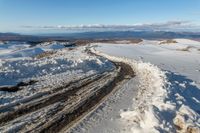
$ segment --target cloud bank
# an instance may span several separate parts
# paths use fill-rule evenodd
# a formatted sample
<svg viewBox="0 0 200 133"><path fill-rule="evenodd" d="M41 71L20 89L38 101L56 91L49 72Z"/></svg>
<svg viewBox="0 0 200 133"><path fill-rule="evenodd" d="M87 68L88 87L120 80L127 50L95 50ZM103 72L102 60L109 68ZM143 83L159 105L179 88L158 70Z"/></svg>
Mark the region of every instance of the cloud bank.
<svg viewBox="0 0 200 133"><path fill-rule="evenodd" d="M24 28L28 28L50 30L58 30L71 31L75 30L77 31L81 30L88 31L113 31L125 31L129 30L144 31L200 31L200 26L198 25L192 24L188 21L168 21L170 22L160 23L154 23L140 24L136 24L118 25L111 25L99 24L81 25L67 25L49 26L21 26Z"/></svg>

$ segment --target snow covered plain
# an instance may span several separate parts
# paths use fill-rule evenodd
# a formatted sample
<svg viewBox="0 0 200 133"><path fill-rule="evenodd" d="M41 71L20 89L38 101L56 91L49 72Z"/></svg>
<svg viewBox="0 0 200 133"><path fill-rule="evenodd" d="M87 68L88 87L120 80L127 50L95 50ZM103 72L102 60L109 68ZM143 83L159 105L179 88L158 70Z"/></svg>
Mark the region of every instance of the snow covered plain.
<svg viewBox="0 0 200 133"><path fill-rule="evenodd" d="M133 69L136 73L136 77L131 80L126 84L117 92L107 99L101 106L92 113L87 116L71 130L71 132L112 133L122 132L125 133L135 133L140 132L144 133L149 132L187 132L200 133L200 42L184 39L175 39L176 43L163 43L160 41L145 40L138 44L109 44L97 43L92 45L95 46L94 52L111 60L116 61L121 61L131 65Z"/></svg>

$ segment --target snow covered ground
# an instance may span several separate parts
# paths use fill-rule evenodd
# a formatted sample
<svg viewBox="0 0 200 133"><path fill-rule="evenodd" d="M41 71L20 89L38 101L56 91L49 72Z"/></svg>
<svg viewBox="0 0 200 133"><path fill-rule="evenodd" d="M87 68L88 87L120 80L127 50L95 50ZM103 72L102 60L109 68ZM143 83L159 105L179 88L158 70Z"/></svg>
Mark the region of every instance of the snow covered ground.
<svg viewBox="0 0 200 133"><path fill-rule="evenodd" d="M8 42L4 44L0 44L0 87L14 86L21 82L28 81L32 80L37 82L33 85L29 85L27 89L23 89L16 92L10 92L0 91L0 107L8 104L17 102L18 100L22 100L33 96L38 93L48 91L55 88L74 81L99 73L105 72L113 69L113 64L104 58L96 58L98 57L88 55L85 51L85 47L77 47L73 49L65 48L63 44L56 42L49 43L49 42L39 44L35 46L31 46L30 44L19 42Z"/></svg>
<svg viewBox="0 0 200 133"><path fill-rule="evenodd" d="M64 47L64 44L57 42L49 42L43 43L33 46L25 42L9 42L0 44L0 87L14 86L21 82L30 81L37 81L33 84L26 86L15 92L0 91L0 108L1 112L0 117L6 114L4 108L11 107L18 109L16 106L23 106L22 103L44 94L62 86L95 75L108 71L113 70L114 66L108 59L117 62L123 62L129 64L137 75L125 84L118 87L117 91L110 96L97 108L92 112L88 114L79 122L75 126L69 130L70 132L97 133L133 133L140 132L144 133L149 132L193 132L198 133L200 129L200 51L200 42L184 39L175 39L176 43L161 43L162 41L145 40L137 44L124 44L106 44L100 43L92 44L92 52L100 55L106 58L89 55L86 51L87 46L76 47L72 49ZM23 127L26 123L33 124L40 124L33 122L43 118L48 118L49 112L55 111L60 105L59 101L56 103L13 120L2 127L0 127L0 131L11 131Z"/></svg>
<svg viewBox="0 0 200 133"><path fill-rule="evenodd" d="M33 46L24 42L8 42L0 44L0 132L37 132L45 130L49 123L53 126L61 119L65 116L67 117L74 110L80 106L93 96L98 94L97 90L105 86L114 79L118 72L112 62L109 61L105 58L92 55L86 52L86 47L84 46L70 48L65 46L65 44L57 42L46 42ZM18 87L19 84L23 84L15 91L7 91L9 87ZM49 131L47 127L46 131Z"/></svg>
<svg viewBox="0 0 200 133"><path fill-rule="evenodd" d="M161 41L155 41L145 40L138 44L105 44L101 43L93 44L93 46L97 46L94 52L114 61L121 61L130 64L136 73L136 77L123 86L118 92L109 98L93 113L89 115L71 131L83 132L110 133L122 132L126 133L133 132L133 133L140 132L144 133L149 132L189 132L200 133L200 50L200 42L184 39L175 39L176 43L161 44Z"/></svg>

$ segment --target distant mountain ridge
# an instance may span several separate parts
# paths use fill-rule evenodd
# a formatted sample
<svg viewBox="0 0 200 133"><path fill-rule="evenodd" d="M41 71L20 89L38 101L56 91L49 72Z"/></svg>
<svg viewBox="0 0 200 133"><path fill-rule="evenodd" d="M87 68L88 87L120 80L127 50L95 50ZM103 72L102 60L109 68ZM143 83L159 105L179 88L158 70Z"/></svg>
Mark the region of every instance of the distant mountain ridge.
<svg viewBox="0 0 200 133"><path fill-rule="evenodd" d="M84 39L128 39L132 38L149 39L167 39L180 38L195 39L200 40L200 33L190 32L175 32L157 31L107 31L105 32L91 32L73 33L60 33L37 35L25 35L14 33L0 33L0 40L6 41L7 40L29 41L36 41L55 40L65 40Z"/></svg>
<svg viewBox="0 0 200 133"><path fill-rule="evenodd" d="M174 32L156 31L121 31L115 32L117 31L112 32L113 31L109 32L91 32L79 33L75 34L77 38L94 38L98 39L111 38L109 39L118 38L122 38L120 39L127 38L133 38L150 39L164 39L183 38L200 38L200 33L182 32Z"/></svg>
<svg viewBox="0 0 200 133"><path fill-rule="evenodd" d="M19 36L19 34L17 33L0 33L0 37L4 37L15 36Z"/></svg>

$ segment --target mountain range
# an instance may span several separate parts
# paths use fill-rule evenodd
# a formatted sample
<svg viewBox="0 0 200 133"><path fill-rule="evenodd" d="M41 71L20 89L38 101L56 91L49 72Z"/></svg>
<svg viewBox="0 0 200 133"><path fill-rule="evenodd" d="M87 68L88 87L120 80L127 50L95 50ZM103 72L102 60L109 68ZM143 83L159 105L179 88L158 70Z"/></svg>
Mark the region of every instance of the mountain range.
<svg viewBox="0 0 200 133"><path fill-rule="evenodd" d="M38 41L57 40L68 40L87 39L130 39L134 38L145 39L167 39L180 38L184 38L191 39L200 40L200 33L196 32L176 32L156 31L107 31L105 32L92 32L72 33L60 33L44 34L30 35L26 35L15 33L0 33L0 40L3 41L15 40L20 41Z"/></svg>

